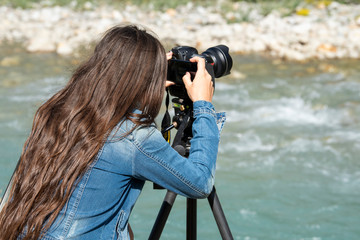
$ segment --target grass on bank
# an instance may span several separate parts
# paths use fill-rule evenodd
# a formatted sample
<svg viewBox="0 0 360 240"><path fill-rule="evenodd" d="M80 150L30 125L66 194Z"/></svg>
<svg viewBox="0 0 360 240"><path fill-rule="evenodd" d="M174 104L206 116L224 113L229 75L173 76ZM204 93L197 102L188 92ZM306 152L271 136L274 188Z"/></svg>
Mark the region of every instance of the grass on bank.
<svg viewBox="0 0 360 240"><path fill-rule="evenodd" d="M139 6L145 9L151 9L159 11L163 11L172 8L176 8L183 5L192 4L196 6L214 7L217 11L221 11L223 15L227 15L225 18L230 22L251 22L252 20L250 14L255 10L264 16L268 15L275 10L279 12L282 16L288 16L294 13L305 16L309 14L308 6L323 8L327 8L332 2L336 2L344 4L360 4L360 0L0 0L0 6L4 6L27 9L40 6L41 7L66 6L76 10L91 10L99 6L108 5L116 7L122 7L126 5L134 5ZM240 5L245 2L247 6Z"/></svg>
<svg viewBox="0 0 360 240"><path fill-rule="evenodd" d="M181 5L192 3L195 5L212 6L220 4L230 4L242 2L254 3L263 5L268 8L272 8L273 7L277 8L281 6L289 8L293 8L297 6L302 3L315 4L322 4L320 3L328 4L332 2L332 0L170 0L172 1L166 0L0 0L0 6L7 6L17 8L17 7L26 9L27 8L32 8L34 5L39 4L45 6L71 6L77 8L83 8L90 4L95 5L110 5L129 4L147 6L151 6L156 9L160 10L170 8L175 8ZM336 0L336 2L347 4L360 4L360 0Z"/></svg>
<svg viewBox="0 0 360 240"><path fill-rule="evenodd" d="M197 5L201 5L208 6L220 4L228 4L242 2L254 3L271 6L276 6L281 5L285 7L290 6L297 5L301 3L305 3L316 4L323 3L327 4L333 1L331 0L169 0L103 0L0 0L0 6L6 5L11 7L30 8L34 6L34 4L39 4L47 6L73 6L81 8L89 3L95 5L101 5L108 4L106 5L119 4L148 5L150 5L157 9L170 8L175 8L180 5L184 5L190 3ZM346 4L360 4L360 0L336 0L336 2Z"/></svg>

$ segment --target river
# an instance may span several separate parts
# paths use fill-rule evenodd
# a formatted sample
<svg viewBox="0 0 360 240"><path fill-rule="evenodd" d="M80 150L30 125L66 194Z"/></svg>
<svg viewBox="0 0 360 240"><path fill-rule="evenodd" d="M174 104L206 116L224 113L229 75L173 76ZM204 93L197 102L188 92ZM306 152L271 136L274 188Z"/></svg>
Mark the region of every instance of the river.
<svg viewBox="0 0 360 240"><path fill-rule="evenodd" d="M357 60L336 60L312 61L305 63L285 62L256 55L233 55L234 64L232 75L216 79L216 89L213 102L217 110L227 112L227 121L222 133L217 165L216 184L219 198L235 239L248 240L357 240L360 236L360 68ZM65 84L75 66L80 58L60 57L55 54L28 54L19 45L0 46L0 189L2 195L18 159L25 140L30 130L34 114L39 105ZM153 190L152 183L147 183L136 205L130 220L137 239L147 239L165 194L165 190ZM185 198L178 196L163 233L164 239L185 239L186 203ZM220 235L206 200L198 200L198 239L219 239ZM159 122L163 114L159 114Z"/></svg>

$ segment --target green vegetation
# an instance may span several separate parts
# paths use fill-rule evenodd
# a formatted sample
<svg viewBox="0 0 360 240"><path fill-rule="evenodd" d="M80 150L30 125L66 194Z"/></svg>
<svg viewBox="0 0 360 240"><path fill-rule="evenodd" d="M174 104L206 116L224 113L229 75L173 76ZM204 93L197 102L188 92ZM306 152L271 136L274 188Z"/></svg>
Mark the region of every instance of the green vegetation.
<svg viewBox="0 0 360 240"><path fill-rule="evenodd" d="M264 13L270 12L273 9L283 8L294 9L301 3L320 4L322 3L327 4L331 2L330 0L227 0L223 1L215 0L146 0L79 0L0 0L0 6L4 5L12 7L30 8L38 4L42 6L71 6L79 9L86 8L86 4L90 3L94 6L105 5L117 5L130 4L144 6L150 6L151 8L158 9L175 8L180 5L184 5L190 3L192 3L196 5L211 6L217 5L220 1L224 6L240 2L246 2L259 4L263 6ZM337 0L337 2L348 4L360 4L360 0Z"/></svg>
<svg viewBox="0 0 360 240"><path fill-rule="evenodd" d="M306 6L311 6L327 7L333 0L221 0L170 0L172 1L166 0L0 0L0 6L7 6L17 8L23 8L25 9L37 6L68 6L77 10L91 9L102 5L123 6L128 4L140 6L144 8L158 10L162 11L171 8L175 8L181 5L185 5L190 3L199 6L213 6L225 13L231 12L234 16L228 20L231 22L250 21L249 16L251 10L256 9L263 15L268 15L271 11L276 10L280 12L283 16L287 16L296 13L300 15L307 15L307 11ZM360 4L360 0L336 0L337 2L345 4ZM238 5L242 2L246 2L251 3L249 9L243 9ZM297 9L301 8L300 11Z"/></svg>
<svg viewBox="0 0 360 240"><path fill-rule="evenodd" d="M0 0L0 5L4 5L12 7L30 8L37 4L44 6L71 6L79 9L86 8L86 4L90 3L94 6L103 5L117 5L130 4L144 6L149 6L155 9L174 8L180 5L184 5L190 3L197 5L209 6L216 5L221 1L215 0L145 0L77 0ZM301 3L319 4L323 4L327 5L332 1L328 0L225 0L220 3L226 6L227 5L243 1L246 2L259 4L263 6L263 10L265 14L273 9L283 8L294 9ZM360 0L337 0L337 2L348 4L360 4Z"/></svg>
<svg viewBox="0 0 360 240"><path fill-rule="evenodd" d="M0 0L0 5L4 5L12 7L29 8L33 7L40 4L42 6L69 6L73 7L77 9L82 9L86 8L89 3L93 6L110 5L122 5L129 4L141 6L149 6L155 9L172 8L176 8L177 6L186 4L191 2L197 5L211 5L216 3L216 0L170 0L172 1L166 0L152 0L154 1L148 0Z"/></svg>

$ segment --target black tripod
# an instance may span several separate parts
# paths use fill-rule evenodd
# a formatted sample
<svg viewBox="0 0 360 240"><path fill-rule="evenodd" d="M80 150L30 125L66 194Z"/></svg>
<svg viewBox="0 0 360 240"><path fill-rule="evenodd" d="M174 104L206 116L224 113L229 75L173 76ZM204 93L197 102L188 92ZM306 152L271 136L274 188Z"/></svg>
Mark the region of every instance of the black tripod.
<svg viewBox="0 0 360 240"><path fill-rule="evenodd" d="M164 117L162 125L164 138L170 141L169 130L175 126L178 130L178 131L174 139L172 147L182 155L188 157L190 146L190 140L192 137L192 125L193 121L192 114L192 102L188 105L181 99L175 98L177 99L173 99L175 114L173 121L173 125L165 127L164 125L169 125L170 117L167 111ZM168 190L167 192L155 222L149 237L150 240L159 239L164 228L177 194ZM229 227L216 192L215 188L214 186L211 193L207 198L209 203L221 235L222 239L228 240L233 239L233 237ZM193 199L187 198L187 212L186 235L186 239L191 240L195 240L197 237L197 200ZM154 189L162 189L159 186L154 184ZM167 106L168 104L168 98L167 100Z"/></svg>

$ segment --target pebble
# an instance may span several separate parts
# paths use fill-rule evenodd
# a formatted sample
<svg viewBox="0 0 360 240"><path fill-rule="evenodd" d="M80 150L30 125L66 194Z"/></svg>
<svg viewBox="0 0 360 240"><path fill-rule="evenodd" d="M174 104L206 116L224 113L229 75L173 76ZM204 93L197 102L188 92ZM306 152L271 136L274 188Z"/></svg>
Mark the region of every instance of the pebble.
<svg viewBox="0 0 360 240"><path fill-rule="evenodd" d="M19 64L20 62L20 58L16 56L7 56L0 60L0 66L4 67L15 66Z"/></svg>
<svg viewBox="0 0 360 240"><path fill-rule="evenodd" d="M216 45L221 44L228 45L231 52L240 53L261 53L280 58L291 60L304 61L310 59L348 58L360 58L360 5L347 5L334 2L327 7L310 6L306 16L294 14L284 17L275 10L271 12L266 16L261 15L261 11L249 3L242 2L241 4L237 3L225 14L215 6L209 7L197 7L191 4L161 12L149 9L145 10L133 5L125 5L121 7L106 6L98 7L88 4L83 11L76 11L69 7L45 7L29 9L15 9L4 6L0 7L0 42L22 42L29 52L55 52L61 55L71 55L80 47L98 40L107 29L117 24L130 23L141 25L157 34L160 40L174 45L187 45L199 48L199 52ZM247 21L240 22L235 19L246 19Z"/></svg>

